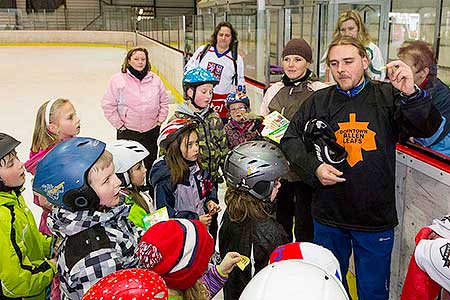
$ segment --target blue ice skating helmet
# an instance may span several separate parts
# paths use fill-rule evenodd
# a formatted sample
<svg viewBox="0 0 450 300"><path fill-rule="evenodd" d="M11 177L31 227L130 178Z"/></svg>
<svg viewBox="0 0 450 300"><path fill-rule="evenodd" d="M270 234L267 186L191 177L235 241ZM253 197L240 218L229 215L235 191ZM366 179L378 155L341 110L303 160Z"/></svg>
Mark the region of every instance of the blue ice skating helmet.
<svg viewBox="0 0 450 300"><path fill-rule="evenodd" d="M185 92L190 87L196 87L200 85L209 83L214 85L212 86L218 85L219 81L209 70L207 70L199 67L193 69L189 71L184 74L183 83L183 87Z"/></svg>
<svg viewBox="0 0 450 300"><path fill-rule="evenodd" d="M241 92L235 93L237 92L233 92L229 94L226 99L226 103L227 109L229 109L231 104L238 103L242 103L247 106L248 110L250 107L250 102L248 97L245 93Z"/></svg>
<svg viewBox="0 0 450 300"><path fill-rule="evenodd" d="M105 149L106 144L93 138L75 137L61 142L54 147L37 165L33 186L34 191L46 197L49 202L56 206L74 211L98 208L99 203L99 199L96 193L87 183L87 175L89 170L103 153Z"/></svg>

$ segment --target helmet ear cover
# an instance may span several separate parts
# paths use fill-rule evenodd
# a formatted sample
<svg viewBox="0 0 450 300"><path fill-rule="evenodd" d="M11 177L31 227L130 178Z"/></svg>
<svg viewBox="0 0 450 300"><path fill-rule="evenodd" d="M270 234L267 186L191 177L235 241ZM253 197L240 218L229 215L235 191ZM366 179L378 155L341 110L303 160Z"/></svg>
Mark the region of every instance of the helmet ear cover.
<svg viewBox="0 0 450 300"><path fill-rule="evenodd" d="M90 186L85 183L82 187L73 189L67 192L64 196L63 200L69 208L73 211L87 210L91 209L95 210L99 208L100 204L100 200L95 191Z"/></svg>

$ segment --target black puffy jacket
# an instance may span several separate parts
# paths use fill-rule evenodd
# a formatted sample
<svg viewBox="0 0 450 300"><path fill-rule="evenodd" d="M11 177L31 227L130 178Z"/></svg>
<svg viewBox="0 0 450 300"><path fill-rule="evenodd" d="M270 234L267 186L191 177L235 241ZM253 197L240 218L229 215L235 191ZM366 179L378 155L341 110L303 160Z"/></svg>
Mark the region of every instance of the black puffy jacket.
<svg viewBox="0 0 450 300"><path fill-rule="evenodd" d="M227 282L224 287L224 300L238 300L245 287L256 273L268 265L270 255L274 249L289 242L289 240L282 226L274 220L270 218L263 220L252 220L248 218L242 222L238 223L230 220L226 210L222 219L222 223L219 234L219 245L220 253L223 259L227 252L235 251L250 258L250 264L242 271L238 268L234 268L230 274Z"/></svg>

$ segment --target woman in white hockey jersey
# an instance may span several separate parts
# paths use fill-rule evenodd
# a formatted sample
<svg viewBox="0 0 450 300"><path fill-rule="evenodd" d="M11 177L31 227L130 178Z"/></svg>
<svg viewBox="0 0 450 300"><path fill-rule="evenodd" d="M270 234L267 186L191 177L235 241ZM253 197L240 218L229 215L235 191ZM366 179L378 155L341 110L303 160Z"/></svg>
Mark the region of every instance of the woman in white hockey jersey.
<svg viewBox="0 0 450 300"><path fill-rule="evenodd" d="M238 46L237 33L233 27L229 22L221 22L216 26L211 38L210 43L199 47L195 52L184 68L185 73L190 70L199 67L209 70L213 75L219 79L219 83L214 88L214 93L211 105L216 112L218 112L222 120L226 123L227 119L226 97L232 92L240 91L245 93L244 64L243 59L238 53Z"/></svg>

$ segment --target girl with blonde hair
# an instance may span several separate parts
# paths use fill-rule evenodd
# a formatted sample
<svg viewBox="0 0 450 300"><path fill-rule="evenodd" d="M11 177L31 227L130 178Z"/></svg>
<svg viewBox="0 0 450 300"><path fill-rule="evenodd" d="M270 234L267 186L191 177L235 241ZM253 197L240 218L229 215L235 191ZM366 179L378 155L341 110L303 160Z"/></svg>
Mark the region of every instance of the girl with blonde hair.
<svg viewBox="0 0 450 300"><path fill-rule="evenodd" d="M28 161L24 165L27 171L33 175L35 174L37 164L54 146L63 140L77 136L80 131L80 120L77 115L75 108L69 100L61 98L56 98L43 103L38 110L32 140L32 145ZM43 196L34 194L34 203L43 209L39 226L39 231L49 236L53 235L47 225L47 218L53 207L53 205ZM53 281L50 300L56 300L60 299L59 282L59 278L57 274Z"/></svg>

